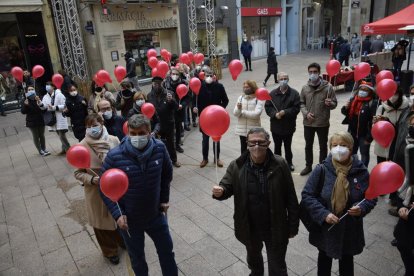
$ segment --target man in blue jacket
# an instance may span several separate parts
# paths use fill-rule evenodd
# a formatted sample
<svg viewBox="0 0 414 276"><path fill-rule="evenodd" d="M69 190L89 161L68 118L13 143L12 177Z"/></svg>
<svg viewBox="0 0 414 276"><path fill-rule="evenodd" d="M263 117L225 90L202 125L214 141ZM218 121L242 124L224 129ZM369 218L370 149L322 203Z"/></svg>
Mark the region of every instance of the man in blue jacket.
<svg viewBox="0 0 414 276"><path fill-rule="evenodd" d="M120 169L127 174L129 182L128 190L118 202L120 210L117 204L102 194L103 199L108 208L119 227L127 248L135 275L148 275L148 267L145 259L144 246L144 233L148 234L154 242L159 258L162 274L174 276L178 274L177 266L174 257L173 244L165 214L169 206L170 184L172 180L172 165L166 147L162 142L151 137L151 123L142 113L131 117L128 121L128 137L122 140L119 146L109 152L103 163L102 173L109 169L114 168Z"/></svg>
<svg viewBox="0 0 414 276"><path fill-rule="evenodd" d="M251 43L246 39L248 38L244 38L243 42L242 42L240 50L244 58L246 68L245 71L249 71L248 70L252 71L251 62L251 57L252 47Z"/></svg>

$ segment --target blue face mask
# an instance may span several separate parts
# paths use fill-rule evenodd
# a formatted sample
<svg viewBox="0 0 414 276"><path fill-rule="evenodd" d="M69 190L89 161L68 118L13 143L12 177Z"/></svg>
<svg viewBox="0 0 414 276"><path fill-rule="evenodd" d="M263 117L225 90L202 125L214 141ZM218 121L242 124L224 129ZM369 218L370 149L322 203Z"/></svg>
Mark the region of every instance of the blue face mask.
<svg viewBox="0 0 414 276"><path fill-rule="evenodd" d="M133 146L138 149L141 150L145 148L148 143L149 140L147 135L143 135L141 136L130 136L130 141L132 145Z"/></svg>
<svg viewBox="0 0 414 276"><path fill-rule="evenodd" d="M52 86L50 85L46 85L46 87L45 88L48 93L52 93L53 91Z"/></svg>
<svg viewBox="0 0 414 276"><path fill-rule="evenodd" d="M34 90L30 90L32 91L27 91L29 92L25 93L26 98L28 98L34 96L36 94Z"/></svg>
<svg viewBox="0 0 414 276"><path fill-rule="evenodd" d="M90 137L95 138L99 138L100 134L101 136L102 130L101 126L94 126L96 127L91 127L86 129L86 135L87 133Z"/></svg>

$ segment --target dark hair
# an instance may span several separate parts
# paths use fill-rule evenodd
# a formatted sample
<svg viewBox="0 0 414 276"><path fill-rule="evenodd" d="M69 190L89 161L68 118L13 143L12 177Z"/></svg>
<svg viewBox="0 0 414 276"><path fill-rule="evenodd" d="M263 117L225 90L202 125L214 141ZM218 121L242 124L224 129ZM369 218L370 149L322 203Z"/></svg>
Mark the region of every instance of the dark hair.
<svg viewBox="0 0 414 276"><path fill-rule="evenodd" d="M96 113L90 113L92 114L87 115L85 119L85 126L87 126L94 120L96 120L97 121L103 125L104 125L104 120L102 116Z"/></svg>
<svg viewBox="0 0 414 276"><path fill-rule="evenodd" d="M72 86L78 89L78 85L75 83L71 83L69 87L69 90Z"/></svg>
<svg viewBox="0 0 414 276"><path fill-rule="evenodd" d="M314 62L314 63L309 64L308 67L308 72L310 68L317 68L317 69L319 73L321 72L321 68L319 64Z"/></svg>
<svg viewBox="0 0 414 276"><path fill-rule="evenodd" d="M132 87L132 83L130 81L126 80L125 80L120 83L122 84L120 84L123 89L131 89Z"/></svg>
<svg viewBox="0 0 414 276"><path fill-rule="evenodd" d="M45 85L50 85L54 87L54 89L57 89L56 85L53 84L53 82L49 81L45 83L47 84Z"/></svg>
<svg viewBox="0 0 414 276"><path fill-rule="evenodd" d="M274 51L276 49L274 47L270 47L269 49L270 51Z"/></svg>

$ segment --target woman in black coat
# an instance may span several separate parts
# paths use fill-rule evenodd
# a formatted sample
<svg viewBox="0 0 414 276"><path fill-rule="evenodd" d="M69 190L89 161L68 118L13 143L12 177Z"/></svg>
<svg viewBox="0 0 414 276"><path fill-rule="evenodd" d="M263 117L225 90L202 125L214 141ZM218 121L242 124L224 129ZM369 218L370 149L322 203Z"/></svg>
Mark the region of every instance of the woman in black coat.
<svg viewBox="0 0 414 276"><path fill-rule="evenodd" d="M43 103L40 99L36 94L35 90L33 86L27 86L27 93L25 93L25 98L21 106L21 113L26 115L26 125L30 130L32 134L34 143L40 155L46 156L51 154L46 149L44 131L45 133L45 125L43 117L43 112L39 106Z"/></svg>
<svg viewBox="0 0 414 276"><path fill-rule="evenodd" d="M88 107L86 99L78 93L76 85L71 85L69 89L69 93L66 99L66 107L64 111L64 115L71 118L71 124L74 135L80 142L84 139L86 130L85 125L85 119L88 114L87 107Z"/></svg>
<svg viewBox="0 0 414 276"><path fill-rule="evenodd" d="M274 47L270 47L269 49L269 53L267 59L267 75L263 83L264 86L266 86L266 84L271 75L273 74L274 76L275 83L278 83L277 78L278 69L278 65L275 52L274 51Z"/></svg>

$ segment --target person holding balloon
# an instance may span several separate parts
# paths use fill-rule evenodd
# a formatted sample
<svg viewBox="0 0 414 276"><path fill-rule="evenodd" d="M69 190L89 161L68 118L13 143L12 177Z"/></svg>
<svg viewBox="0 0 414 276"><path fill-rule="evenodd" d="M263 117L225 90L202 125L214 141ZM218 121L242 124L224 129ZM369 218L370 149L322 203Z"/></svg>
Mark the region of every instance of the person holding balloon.
<svg viewBox="0 0 414 276"><path fill-rule="evenodd" d="M369 172L363 163L359 160L357 155L352 155L354 141L350 133L341 131L332 135L329 140L330 153L323 163L317 166L308 179L302 192L302 200L301 204L308 214L316 227L310 228L309 242L318 249L318 276L331 276L332 259L339 259L339 275L354 275L354 267L353 256L362 253L365 243L363 225L363 218L376 206L376 199L370 200L364 199L369 183ZM347 214L341 221L338 217ZM336 226L329 231L332 225Z"/></svg>
<svg viewBox="0 0 414 276"><path fill-rule="evenodd" d="M239 119L235 128L235 133L240 137L241 153L242 154L247 150L247 146L246 137L248 131L252 128L257 127L261 127L261 123L260 118L264 106L264 102L257 99L254 92L258 89L256 82L252 80L248 80L243 83L243 93L238 99L235 107L233 111L233 115Z"/></svg>
<svg viewBox="0 0 414 276"><path fill-rule="evenodd" d="M178 269L174 258L173 243L169 230L166 214L169 206L170 185L173 177L173 171L171 161L165 146L161 141L151 137L151 125L149 119L141 114L131 116L128 122L128 138L123 139L119 146L110 151L104 161L102 168L103 175L113 169L119 169L125 173L129 183L126 191L121 198L109 198L112 191L103 192L101 186L102 196L106 205L119 226L131 260L132 267L136 275L148 275L148 266L145 259L144 245L144 233L148 234L155 244L163 275L178 275ZM113 185L114 193L117 194L118 185Z"/></svg>
<svg viewBox="0 0 414 276"><path fill-rule="evenodd" d="M35 89L32 85L29 85L25 94L25 98L21 106L21 113L26 115L26 125L30 130L32 134L34 144L40 155L45 156L50 155L50 152L46 150L45 135L44 136L45 129L45 125L43 117L43 110L39 107L42 105L42 101L40 99L36 94Z"/></svg>
<svg viewBox="0 0 414 276"><path fill-rule="evenodd" d="M49 131L56 131L62 144L62 151L57 154L61 155L66 154L67 150L70 148L70 144L66 136L66 132L68 132L68 122L63 112L65 108L66 98L56 86L51 82L46 82L46 88L47 94L43 97L42 102L41 109L45 110L48 112L52 112L56 117L56 122L53 126L48 126Z"/></svg>
<svg viewBox="0 0 414 276"><path fill-rule="evenodd" d="M361 160L367 168L370 160L370 145L373 139L371 134L372 120L375 114L378 103L377 99L375 99L375 90L371 83L362 82L358 89L357 94L352 98L342 107L341 112L346 116L342 124L348 124L348 131L352 136L354 140L354 145L352 153L357 155L358 149L360 150Z"/></svg>
<svg viewBox="0 0 414 276"><path fill-rule="evenodd" d="M109 101L105 100L101 100L98 104L98 113L102 116L104 120L104 124L109 134L117 137L120 141L125 137L125 133L123 131L123 126L126 121L122 116L117 115L117 114L114 107L113 107Z"/></svg>
<svg viewBox="0 0 414 276"><path fill-rule="evenodd" d="M99 113L98 104L101 100L106 100L113 104L115 103L115 99L113 95L110 91L107 91L105 86L104 85L100 86L94 81L92 81L91 88L91 96L89 97L88 104L88 112L89 114L94 113Z"/></svg>
<svg viewBox="0 0 414 276"><path fill-rule="evenodd" d="M210 69L206 69L205 74L205 79L202 84L198 97L193 97L193 105L195 106L192 110L196 113L201 114L204 109L211 105L218 105L224 108L226 108L229 102L228 96L224 87L221 83L215 82L213 80L213 73ZM202 153L203 159L200 164L200 168L204 167L208 164L209 146L209 136L200 128L202 135ZM223 167L223 162L219 159L220 153L220 141L214 142L213 140L214 163L216 163L218 167Z"/></svg>
<svg viewBox="0 0 414 276"><path fill-rule="evenodd" d="M87 107L88 106L85 98L79 94L77 90L77 85L71 84L68 89L68 97L66 97L65 108L63 112L65 116L70 118L72 128L74 135L79 141L79 142L83 140L85 136L85 130L86 132L85 123L85 119L88 114Z"/></svg>
<svg viewBox="0 0 414 276"><path fill-rule="evenodd" d="M118 246L125 248L124 242L117 229L113 219L102 199L99 190L100 170L103 161L109 151L119 145L119 141L117 137L109 135L104 125L103 119L98 113L88 114L85 120L86 130L86 136L79 144L88 149L90 156L90 164L84 169L77 169L74 173L75 178L83 183L85 196L86 211L88 216L88 222L93 229L97 240L102 252L103 256L107 258L111 263L115 265L119 263L119 251Z"/></svg>

